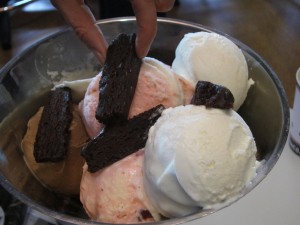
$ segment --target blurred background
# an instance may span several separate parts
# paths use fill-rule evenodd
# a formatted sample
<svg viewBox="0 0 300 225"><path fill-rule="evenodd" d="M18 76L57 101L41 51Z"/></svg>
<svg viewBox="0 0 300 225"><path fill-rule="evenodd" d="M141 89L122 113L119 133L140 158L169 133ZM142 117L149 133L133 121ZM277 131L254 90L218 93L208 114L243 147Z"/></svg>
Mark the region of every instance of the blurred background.
<svg viewBox="0 0 300 225"><path fill-rule="evenodd" d="M251 48L264 58L267 63L271 66L278 75L286 91L288 97L290 108L293 104L296 83L295 76L296 71L300 65L300 0L187 0L177 0L172 10L165 14L158 14L161 16L185 20L201 24L223 32L239 40ZM12 58L17 56L23 51L37 41L67 27L68 27L60 13L54 8L48 0L0 0L0 69ZM0 186L0 225L4 225L4 213L6 213L6 220L5 225L10 224L24 224L24 218L28 213L28 209L10 196ZM133 15L130 7L125 7L126 0L87 0L86 2L90 7L93 13L97 19L121 16ZM41 217L32 213L31 221L25 224L52 224L46 219L36 219Z"/></svg>
<svg viewBox="0 0 300 225"><path fill-rule="evenodd" d="M172 10L163 16L185 20L201 24L224 32L239 40L254 50L266 60L278 75L282 82L288 96L290 107L293 103L295 87L295 73L300 64L300 0L229 0L177 0ZM0 0L2 12L0 10L0 34L2 47L0 49L0 68L8 62L13 57L17 55L29 46L38 40L68 26L65 22L60 13L56 11L48 0ZM131 9L122 5L126 0L88 0L85 2L89 5L97 19L110 17L130 15ZM8 5L19 4L20 6L10 10L3 12L4 5ZM10 41L7 41L7 32L2 24L9 24L9 36Z"/></svg>

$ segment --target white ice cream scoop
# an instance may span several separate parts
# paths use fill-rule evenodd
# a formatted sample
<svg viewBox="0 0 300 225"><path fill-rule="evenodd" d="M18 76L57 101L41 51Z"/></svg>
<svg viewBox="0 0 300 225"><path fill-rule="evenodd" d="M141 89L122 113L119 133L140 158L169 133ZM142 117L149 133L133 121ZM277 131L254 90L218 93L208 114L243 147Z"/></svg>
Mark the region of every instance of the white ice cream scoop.
<svg viewBox="0 0 300 225"><path fill-rule="evenodd" d="M146 192L151 202L159 211L163 215L169 217L178 217L187 215L195 212L203 208L210 208L217 204L228 201L232 198L238 196L246 185L249 183L256 174L256 168L258 164L255 157L257 150L256 145L250 129L240 116L233 110L208 109L203 106L197 106L189 105L166 109L154 126L150 129L148 140L145 147L144 170L144 180Z"/></svg>
<svg viewBox="0 0 300 225"><path fill-rule="evenodd" d="M195 33L187 33L176 48L175 58L172 64L172 69L177 73L194 83L200 80L207 81L227 87L235 97L234 108L236 111L242 104L246 98L249 87L253 84L252 79L248 80L248 67L244 56L241 50L230 40L224 36L215 33L201 32Z"/></svg>

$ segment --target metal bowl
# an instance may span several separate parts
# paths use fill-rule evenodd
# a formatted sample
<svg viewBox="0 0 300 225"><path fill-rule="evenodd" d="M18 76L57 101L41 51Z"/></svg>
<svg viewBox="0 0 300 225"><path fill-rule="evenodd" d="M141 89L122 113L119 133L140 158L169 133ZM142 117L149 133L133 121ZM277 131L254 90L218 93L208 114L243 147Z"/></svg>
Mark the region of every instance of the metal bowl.
<svg viewBox="0 0 300 225"><path fill-rule="evenodd" d="M88 220L77 198L72 198L55 194L42 186L30 172L24 162L20 148L20 143L26 129L27 121L44 101L53 85L63 80L71 80L81 78L91 77L97 74L100 68L95 57L85 45L80 42L72 30L67 29L50 36L40 41L29 48L20 55L14 58L0 70L0 162L0 183L13 195L31 207L45 214L65 223L76 224L101 224ZM151 49L149 55L158 59L170 65L174 58L174 52L179 42L186 33L202 31L215 32L227 36L241 48L247 60L250 76L255 82L239 112L250 127L257 143L259 159L264 161L252 183L241 195L245 195L264 179L277 161L283 149L288 135L289 125L289 109L285 92L277 76L267 63L257 54L247 46L225 34L197 24L171 19L158 19L158 32ZM99 21L98 23L109 42L117 36L120 32L127 33L135 32L136 28L135 18L127 17ZM177 224L197 219L212 213L224 207L224 205L213 210L200 212L184 217L163 221L159 224Z"/></svg>

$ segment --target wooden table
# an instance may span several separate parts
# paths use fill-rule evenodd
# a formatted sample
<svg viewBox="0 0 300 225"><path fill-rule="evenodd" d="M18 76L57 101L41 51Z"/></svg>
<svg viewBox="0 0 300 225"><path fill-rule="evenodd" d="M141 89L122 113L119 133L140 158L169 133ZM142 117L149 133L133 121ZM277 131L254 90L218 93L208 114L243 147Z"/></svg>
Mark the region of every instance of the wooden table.
<svg viewBox="0 0 300 225"><path fill-rule="evenodd" d="M282 82L287 94L290 106L292 107L294 97L296 80L295 79L295 74L300 64L300 0L235 0L180 0L180 7L175 7L167 16L171 17L186 20L202 24L224 32L246 44L264 58L277 74Z"/></svg>

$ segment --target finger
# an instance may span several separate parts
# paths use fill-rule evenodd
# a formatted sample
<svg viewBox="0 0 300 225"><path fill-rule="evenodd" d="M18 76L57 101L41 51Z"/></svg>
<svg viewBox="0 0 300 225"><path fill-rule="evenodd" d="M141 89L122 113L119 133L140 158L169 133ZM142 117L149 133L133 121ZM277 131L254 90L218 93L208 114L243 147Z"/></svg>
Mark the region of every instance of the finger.
<svg viewBox="0 0 300 225"><path fill-rule="evenodd" d="M107 48L107 43L100 29L95 23L96 22L89 8L85 5L83 0L70 0L66 1L62 0L51 0L52 4L61 11L67 22L71 25L78 36L95 54L99 61L103 65L105 61Z"/></svg>
<svg viewBox="0 0 300 225"><path fill-rule="evenodd" d="M155 4L157 12L166 12L170 11L173 7L175 2L175 0L155 0Z"/></svg>
<svg viewBox="0 0 300 225"><path fill-rule="evenodd" d="M137 29L136 48L136 52L139 58L142 58L146 56L148 52L156 34L157 28L156 19L157 21L156 8L155 4L153 0L132 0L131 3L136 17L137 23Z"/></svg>

